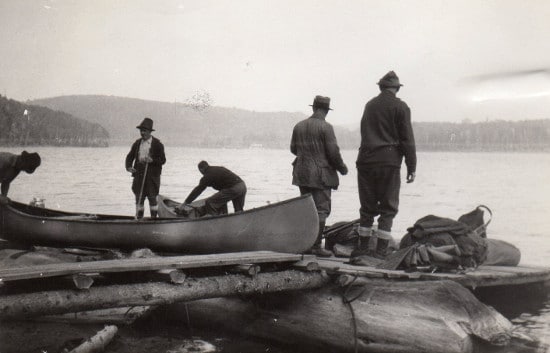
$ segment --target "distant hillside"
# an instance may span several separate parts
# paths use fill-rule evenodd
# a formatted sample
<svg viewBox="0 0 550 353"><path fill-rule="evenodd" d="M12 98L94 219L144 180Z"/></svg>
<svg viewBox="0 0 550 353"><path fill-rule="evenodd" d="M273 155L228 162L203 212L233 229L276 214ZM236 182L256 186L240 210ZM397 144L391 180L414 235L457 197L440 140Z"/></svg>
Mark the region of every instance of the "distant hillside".
<svg viewBox="0 0 550 353"><path fill-rule="evenodd" d="M102 125L109 131L111 144L127 144L139 137L136 127L146 115L155 121L155 133L165 144L191 146L239 148L259 145L272 148L288 148L293 127L299 121L307 117L304 113L274 112L257 112L234 108L214 107L199 111L188 105L181 103L160 102L109 96L64 96L52 98L35 100L31 103L67 112L77 117ZM506 121L501 120L475 123L412 122L418 150L501 151L550 151L550 120ZM341 149L357 149L360 144L360 129L351 130L344 127L333 126Z"/></svg>
<svg viewBox="0 0 550 353"><path fill-rule="evenodd" d="M21 103L0 95L0 146L40 145L83 146L108 146L109 133L99 124L80 119L61 111L55 111L45 107Z"/></svg>
<svg viewBox="0 0 550 353"><path fill-rule="evenodd" d="M202 111L197 111L190 106L182 103L161 102L110 96L93 96L66 96L35 100L32 103L63 111L95 123L99 123L109 131L111 138L111 144L127 144L139 137L136 127L144 117L151 117L154 121L155 134L166 144L194 146L217 147L247 147L251 145L260 144L265 147L284 148L288 147L294 124L307 116L301 113L275 112L256 112L233 108L211 107Z"/></svg>

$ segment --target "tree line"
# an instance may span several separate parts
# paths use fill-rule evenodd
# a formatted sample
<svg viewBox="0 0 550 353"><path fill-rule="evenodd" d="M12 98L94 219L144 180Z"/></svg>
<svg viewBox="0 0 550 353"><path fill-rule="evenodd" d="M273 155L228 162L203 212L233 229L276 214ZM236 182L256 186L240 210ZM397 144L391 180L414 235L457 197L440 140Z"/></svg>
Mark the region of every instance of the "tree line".
<svg viewBox="0 0 550 353"><path fill-rule="evenodd" d="M96 147L107 147L109 142L109 133L101 125L83 120L61 111L55 111L45 107L24 104L0 95L0 146L42 145Z"/></svg>
<svg viewBox="0 0 550 353"><path fill-rule="evenodd" d="M412 122L417 150L422 151L550 151L550 119L543 120L507 121L499 120L474 123L467 121L459 123L427 122ZM361 138L359 129L351 130L340 128L336 126L335 131L341 149L357 149L360 145Z"/></svg>
<svg viewBox="0 0 550 353"><path fill-rule="evenodd" d="M413 125L418 150L448 150L471 151L550 151L550 120L505 121L501 120L472 123L467 121L460 123L417 123Z"/></svg>

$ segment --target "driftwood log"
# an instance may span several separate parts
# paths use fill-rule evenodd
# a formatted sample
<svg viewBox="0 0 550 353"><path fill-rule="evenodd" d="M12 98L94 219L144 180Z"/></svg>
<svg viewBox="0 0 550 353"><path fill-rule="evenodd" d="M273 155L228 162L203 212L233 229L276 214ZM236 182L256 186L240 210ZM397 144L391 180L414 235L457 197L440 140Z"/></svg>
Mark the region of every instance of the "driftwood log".
<svg viewBox="0 0 550 353"><path fill-rule="evenodd" d="M169 304L180 301L189 301L198 299L280 291L288 291L321 287L329 282L328 276L321 272L305 272L293 270L267 273L260 273L252 277L245 275L227 275L198 278L188 278L181 285L158 282L91 287L87 290L56 290L31 293L15 294L0 296L0 319L19 318L110 308L134 306L143 306Z"/></svg>
<svg viewBox="0 0 550 353"><path fill-rule="evenodd" d="M104 349L113 339L118 330L117 326L111 325L105 327L95 335L88 339L80 345L69 352L70 353L90 353L103 351Z"/></svg>
<svg viewBox="0 0 550 353"><path fill-rule="evenodd" d="M239 333L296 347L305 347L328 351L412 353L416 352L451 353L473 352L480 340L488 344L503 345L509 342L512 324L492 308L479 302L471 292L460 285L450 281L418 282L401 282L373 281L370 285L353 287L346 289L334 285L306 291L271 294L244 300L239 298L220 298L194 301L186 304L186 308L180 304L171 305L165 313L184 320L188 312L191 325L207 329L220 329L235 330ZM351 302L347 305L343 298L347 298Z"/></svg>

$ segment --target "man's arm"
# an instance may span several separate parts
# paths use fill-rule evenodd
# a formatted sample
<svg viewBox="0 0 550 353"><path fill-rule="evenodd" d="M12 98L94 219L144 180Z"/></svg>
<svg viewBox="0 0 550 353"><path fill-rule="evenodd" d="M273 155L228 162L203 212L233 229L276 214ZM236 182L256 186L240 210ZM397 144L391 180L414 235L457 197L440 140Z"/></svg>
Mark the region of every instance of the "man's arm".
<svg viewBox="0 0 550 353"><path fill-rule="evenodd" d="M414 135L412 127L411 118L411 113L409 108L405 103L401 111L401 116L399 117L398 130L400 146L405 158L405 162L407 169L407 183L413 182L415 178L416 166L417 162L416 153L416 149Z"/></svg>
<svg viewBox="0 0 550 353"><path fill-rule="evenodd" d="M154 139L155 145L155 152L152 156L152 163L156 165L163 166L166 162L166 160L164 146L158 139Z"/></svg>
<svg viewBox="0 0 550 353"><path fill-rule="evenodd" d="M135 172L134 167L133 169L132 164L136 155L136 153L135 149L136 143L134 143L131 148L125 159L125 167L128 172Z"/></svg>
<svg viewBox="0 0 550 353"><path fill-rule="evenodd" d="M290 148L291 153L294 153L292 154L297 155L297 148L296 144L295 129L294 129L292 134Z"/></svg>
<svg viewBox="0 0 550 353"><path fill-rule="evenodd" d="M204 186L201 184L200 184L194 188L185 200L184 203L187 204L188 204L194 201L206 188L206 186Z"/></svg>
<svg viewBox="0 0 550 353"><path fill-rule="evenodd" d="M331 166L335 169L339 171L342 175L346 175L348 173L348 169L344 162L339 149L333 127L331 125L327 125L324 138L325 140L325 151L328 160Z"/></svg>

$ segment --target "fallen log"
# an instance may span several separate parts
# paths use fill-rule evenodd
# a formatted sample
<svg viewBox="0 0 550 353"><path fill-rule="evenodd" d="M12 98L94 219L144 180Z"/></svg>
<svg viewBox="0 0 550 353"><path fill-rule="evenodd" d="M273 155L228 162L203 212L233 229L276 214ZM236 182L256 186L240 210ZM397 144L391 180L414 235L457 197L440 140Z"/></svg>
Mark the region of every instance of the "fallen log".
<svg viewBox="0 0 550 353"><path fill-rule="evenodd" d="M118 330L117 326L111 325L112 326L107 326L96 334L77 347L70 351L70 353L87 353L98 352L103 351L105 347L111 342Z"/></svg>
<svg viewBox="0 0 550 353"><path fill-rule="evenodd" d="M104 286L92 286L87 291L77 290L57 290L0 296L0 319L17 318L58 314L90 310L131 306L144 306L175 303L174 302L235 295L307 289L320 287L328 283L330 279L322 272L304 272L293 270L267 273L260 273L253 277L245 275L229 275L195 278L187 278L183 284L179 285L157 282Z"/></svg>
<svg viewBox="0 0 550 353"><path fill-rule="evenodd" d="M513 324L492 308L479 302L472 293L460 285L450 281L424 282L393 282L376 280L366 286L351 287L347 290L334 285L306 291L271 294L244 300L239 298L220 298L194 301L186 304L191 325L210 330L224 329L286 345L322 351L416 353L462 353L475 351L476 342L483 341L493 344L506 344L509 340ZM187 319L187 313L183 305L174 304L165 312L173 318Z"/></svg>

